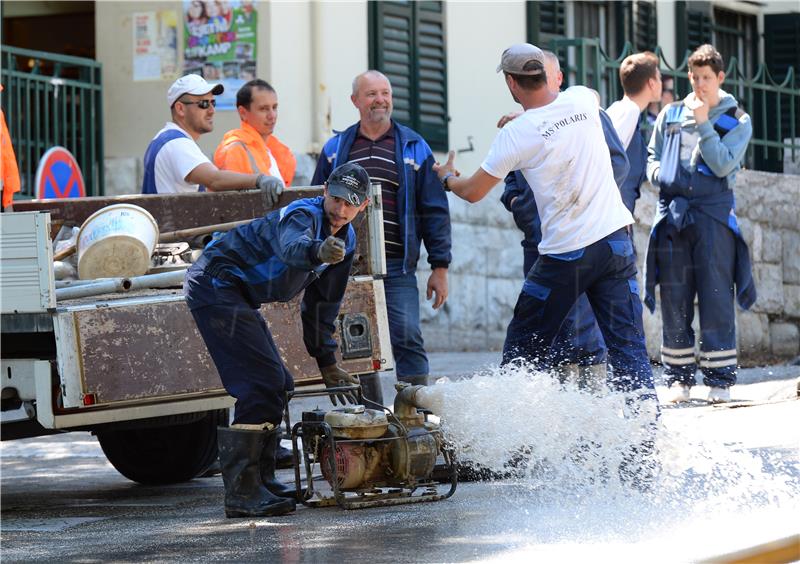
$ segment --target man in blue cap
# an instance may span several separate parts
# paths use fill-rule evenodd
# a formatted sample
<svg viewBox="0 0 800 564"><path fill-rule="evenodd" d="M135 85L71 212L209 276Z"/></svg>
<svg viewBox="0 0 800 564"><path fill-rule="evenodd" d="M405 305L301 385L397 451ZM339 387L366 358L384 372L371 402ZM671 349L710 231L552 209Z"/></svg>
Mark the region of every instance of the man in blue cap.
<svg viewBox="0 0 800 564"><path fill-rule="evenodd" d="M293 380L258 309L263 303L288 301L304 291L301 313L305 345L310 355L316 359L326 388L359 382L337 365L334 325L347 284L356 248L355 232L350 223L368 204L370 183L368 174L360 165L348 163L335 169L326 180L324 196L299 200L229 232L209 244L198 261L187 272L184 287L187 303L226 389L236 400L231 428L218 428L219 453L225 487L225 510L228 517L283 515L295 509L294 490L277 482L274 475L279 427L283 413L285 392L293 389ZM339 399L343 404L347 398L340 394Z"/></svg>

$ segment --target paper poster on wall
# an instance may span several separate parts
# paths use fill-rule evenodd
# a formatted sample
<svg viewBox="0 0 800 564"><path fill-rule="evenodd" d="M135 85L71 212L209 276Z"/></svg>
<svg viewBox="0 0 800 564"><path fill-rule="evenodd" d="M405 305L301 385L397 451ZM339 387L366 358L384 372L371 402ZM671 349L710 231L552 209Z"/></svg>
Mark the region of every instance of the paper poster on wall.
<svg viewBox="0 0 800 564"><path fill-rule="evenodd" d="M208 82L222 82L226 91L217 98L217 110L235 110L235 95L239 88L246 82L254 78L256 73L256 45L257 13L254 0L184 0L184 74L192 73L202 75Z"/></svg>
<svg viewBox="0 0 800 564"><path fill-rule="evenodd" d="M173 10L160 11L140 12L133 14L133 81L172 80L176 77L178 68L177 39L177 11Z"/></svg>

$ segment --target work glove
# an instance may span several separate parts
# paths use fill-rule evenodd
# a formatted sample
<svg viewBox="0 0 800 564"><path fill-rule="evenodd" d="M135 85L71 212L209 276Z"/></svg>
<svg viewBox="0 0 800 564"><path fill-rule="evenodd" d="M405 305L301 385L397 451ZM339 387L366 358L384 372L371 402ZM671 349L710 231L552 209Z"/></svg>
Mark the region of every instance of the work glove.
<svg viewBox="0 0 800 564"><path fill-rule="evenodd" d="M333 264L340 262L344 259L346 250L345 241L333 236L328 236L318 249L317 255L320 261L324 263Z"/></svg>
<svg viewBox="0 0 800 564"><path fill-rule="evenodd" d="M349 385L359 385L360 383L357 377L350 374L336 364L320 368L320 372L326 388L331 388ZM354 394L341 392L329 396L333 405L337 405L336 397L343 406L347 403L356 403Z"/></svg>
<svg viewBox="0 0 800 564"><path fill-rule="evenodd" d="M268 176L263 174L259 174L256 180L256 188L260 190L262 194L263 200L267 208L272 208L276 206L280 195L283 191L284 187L282 180L273 176Z"/></svg>

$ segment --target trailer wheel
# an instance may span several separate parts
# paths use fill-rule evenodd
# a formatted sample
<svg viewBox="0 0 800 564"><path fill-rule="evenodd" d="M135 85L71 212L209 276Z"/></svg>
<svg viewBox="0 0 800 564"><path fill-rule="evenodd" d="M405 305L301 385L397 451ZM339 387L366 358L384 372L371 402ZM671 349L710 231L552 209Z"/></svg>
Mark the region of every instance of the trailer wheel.
<svg viewBox="0 0 800 564"><path fill-rule="evenodd" d="M132 481L147 485L161 485L188 481L202 473L217 459L217 426L228 426L228 410L222 409L208 412L198 420L187 423L156 427L147 427L136 429L110 430L98 432L97 437L104 453L111 464L123 475Z"/></svg>

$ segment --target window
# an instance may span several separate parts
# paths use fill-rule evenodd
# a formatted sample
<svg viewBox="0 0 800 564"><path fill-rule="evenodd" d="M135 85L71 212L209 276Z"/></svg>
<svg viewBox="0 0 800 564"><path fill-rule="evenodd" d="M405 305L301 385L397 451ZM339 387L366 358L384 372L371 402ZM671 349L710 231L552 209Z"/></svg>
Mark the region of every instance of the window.
<svg viewBox="0 0 800 564"><path fill-rule="evenodd" d="M631 42L635 51L655 51L657 44L657 30L656 7L654 2L649 2L640 0L633 3L632 10Z"/></svg>
<svg viewBox="0 0 800 564"><path fill-rule="evenodd" d="M679 1L676 4L677 50L678 65L682 61L686 51L691 51L704 44L712 42L712 22L707 3Z"/></svg>
<svg viewBox="0 0 800 564"><path fill-rule="evenodd" d="M764 14L764 44L765 60L771 79L780 84L787 78L790 68L794 66L795 72L800 69L800 51L797 47L800 42L800 13ZM800 135L800 112L795 108L793 113L791 95L765 92L756 96L756 101L760 100L759 96L765 98L766 116L778 116L779 119L770 118L763 120L757 112L753 117L754 136L781 142ZM768 148L756 147L755 152L755 160L757 169L779 172L783 171L784 162L792 157L789 149Z"/></svg>
<svg viewBox="0 0 800 564"><path fill-rule="evenodd" d="M538 46L545 47L553 37L566 37L565 1L535 1L527 0L526 5L527 29L528 42Z"/></svg>
<svg viewBox="0 0 800 564"><path fill-rule="evenodd" d="M443 2L437 1L403 2L397 1L369 1L369 57L370 67L381 71L390 79L393 89L394 111L393 116L397 121L414 129L424 138L434 150L444 151L448 150L448 123L445 19Z"/></svg>
<svg viewBox="0 0 800 564"><path fill-rule="evenodd" d="M757 29L757 21L756 16L715 8L713 28L714 34L714 45L721 54L727 67L732 57L737 58L739 70L748 78L754 76L757 63L757 48L759 40Z"/></svg>

